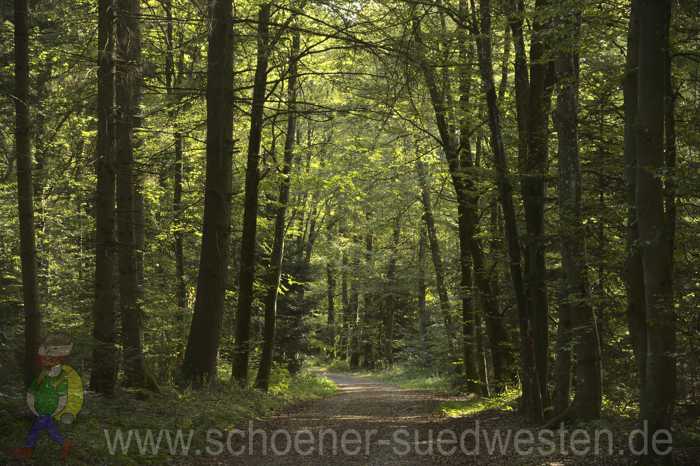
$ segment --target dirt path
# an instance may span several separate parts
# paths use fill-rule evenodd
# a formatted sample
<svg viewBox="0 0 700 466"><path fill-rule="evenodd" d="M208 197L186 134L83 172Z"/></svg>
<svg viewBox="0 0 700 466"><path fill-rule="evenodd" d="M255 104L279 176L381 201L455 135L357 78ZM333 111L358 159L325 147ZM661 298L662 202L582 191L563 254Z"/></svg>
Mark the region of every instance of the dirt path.
<svg viewBox="0 0 700 466"><path fill-rule="evenodd" d="M624 446L616 437L613 456L562 454L560 450L544 456L536 453L517 454L512 444L503 450L499 448L489 451L489 438L518 430L532 433L534 441L531 445L533 450L548 445L537 439L538 432L522 429L523 420L514 413L499 411L483 411L469 417L454 419L436 415L440 403L450 399L430 392L408 390L344 374L325 374L339 386L338 394L327 399L297 405L269 419L256 422L244 427L228 444L228 451L238 452L208 459L207 465L241 465L338 466L360 465L365 466L473 465L538 465L547 466L631 464L628 456L618 449ZM676 464L698 464L686 457ZM478 448L474 438L479 438Z"/></svg>
<svg viewBox="0 0 700 466"><path fill-rule="evenodd" d="M253 436L254 455L242 454L240 464L253 465L399 465L465 464L463 459L452 463L447 459L420 455L420 450L427 448L426 438L428 430L437 428L439 421L444 420L433 415L443 399L430 392L405 390L392 385L378 383L342 374L325 374L338 385L338 394L327 399L298 405L270 419L252 424L253 428L264 430L267 434L267 455L262 454L263 440L260 433ZM250 442L244 440L231 443L234 451L250 447ZM276 455L272 447L274 443L278 452L284 452L285 446L292 445L289 454ZM417 446L414 438L416 434L420 438ZM291 439L281 432L289 432ZM298 448L293 444L297 438ZM250 430L246 427L244 431L248 434Z"/></svg>

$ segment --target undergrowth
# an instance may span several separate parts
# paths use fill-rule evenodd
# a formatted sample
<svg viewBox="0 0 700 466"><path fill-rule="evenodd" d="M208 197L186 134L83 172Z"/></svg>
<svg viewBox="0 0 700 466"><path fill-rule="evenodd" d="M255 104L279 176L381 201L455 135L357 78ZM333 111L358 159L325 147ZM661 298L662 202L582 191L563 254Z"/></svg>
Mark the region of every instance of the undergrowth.
<svg viewBox="0 0 700 466"><path fill-rule="evenodd" d="M67 464L82 465L117 465L121 466L147 464L160 465L170 462L167 441L163 437L158 454L148 449L146 454L141 454L134 440L126 454L120 450L113 456L108 450L107 435L112 439L119 430L126 438L130 430L145 436L147 431L151 430L156 440L161 430L174 438L179 430L185 438L193 431L190 451L203 450L207 445L207 429L216 429L223 432L236 428L247 428L248 422L267 416L289 404L331 396L336 390L335 383L308 371L291 378L286 371L276 370L273 374L269 394L228 383L222 383L200 390L180 389L170 386L163 387L160 394L138 391L120 390L112 399L89 394L84 407L74 425L60 426L61 433L75 444ZM32 420L25 405L23 393L5 394L0 397L0 464L10 464L10 450L22 446ZM51 441L46 433L42 433L30 464L43 465L59 464L60 447Z"/></svg>

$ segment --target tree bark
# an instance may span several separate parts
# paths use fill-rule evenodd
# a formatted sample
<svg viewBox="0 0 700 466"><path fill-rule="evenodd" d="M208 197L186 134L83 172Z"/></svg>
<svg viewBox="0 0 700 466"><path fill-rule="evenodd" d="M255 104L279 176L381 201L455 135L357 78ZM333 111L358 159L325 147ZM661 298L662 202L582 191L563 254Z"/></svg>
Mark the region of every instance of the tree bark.
<svg viewBox="0 0 700 466"><path fill-rule="evenodd" d="M291 180L291 171L294 155L296 123L297 64L300 40L298 31L293 34L292 49L289 61L289 69L287 107L288 116L283 161L275 222L273 245L267 279L267 289L264 303L265 309L264 337L260 364L256 382L256 388L267 392L272 364L275 336L276 315L278 291L281 277L285 238L286 216Z"/></svg>
<svg viewBox="0 0 700 466"><path fill-rule="evenodd" d="M400 241L401 227L401 219L398 215L394 221L391 249L386 275L387 289L384 302L383 343L383 355L388 367L392 367L394 363L393 345L394 337L394 312L397 307L398 284L396 274L397 263L398 245Z"/></svg>
<svg viewBox="0 0 700 466"><path fill-rule="evenodd" d="M359 368L361 352L360 343L361 343L360 336L361 327L359 303L358 276L360 269L360 262L359 253L356 249L352 263L352 276L350 279L350 289L349 308L350 325L349 329L350 335L349 340L349 347L350 359L349 364L351 369L355 370Z"/></svg>
<svg viewBox="0 0 700 466"><path fill-rule="evenodd" d="M350 352L349 350L351 329L350 306L350 301L348 287L348 271L349 265L347 253L344 249L341 254L341 294L342 316L342 327L340 347L343 349L345 359L349 359ZM341 228L341 234L345 233Z"/></svg>
<svg viewBox="0 0 700 466"><path fill-rule="evenodd" d="M24 353L24 382L28 387L39 372L39 367L35 361L41 338L41 315L37 277L37 262L34 218L31 150L29 108L29 15L27 0L15 0L14 32L15 50L15 140L20 238L20 250L22 274L22 286L24 310Z"/></svg>
<svg viewBox="0 0 700 466"><path fill-rule="evenodd" d="M182 51L176 71L174 52L174 21L172 9L172 0L164 0L164 7L166 15L166 61L165 65L166 81L166 89L170 107L168 112L173 128L174 160L173 167L173 201L174 243L176 291L176 301L178 308L177 320L183 320L187 310L187 296L184 265L184 239L182 222L183 213L182 195L184 170L183 151L183 139L182 134L177 124L177 110L175 106L179 104L180 96L178 88L184 70L183 55ZM183 47L181 35L179 47Z"/></svg>
<svg viewBox="0 0 700 466"><path fill-rule="evenodd" d="M424 226L420 225L419 241L418 246L418 280L417 280L419 324L419 335L421 346L421 350L423 357L425 366L430 367L432 360L429 341L428 329L430 325L430 315L427 308L426 301L427 288L426 283L426 235Z"/></svg>
<svg viewBox="0 0 700 466"><path fill-rule="evenodd" d="M560 288L560 297L558 305L558 321L556 343L556 357L554 371L554 383L553 402L554 416L563 415L570 405L570 397L572 377L572 340L571 336L572 332L571 313L566 293L567 293L566 285L563 279Z"/></svg>
<svg viewBox="0 0 700 466"><path fill-rule="evenodd" d="M627 218L626 255L624 276L627 296L627 319L638 371L640 389L646 385L646 322L643 273L637 223L636 194L637 146L637 92L639 49L639 8L637 0L632 0L627 43L626 72L623 87L625 120L624 135L625 187L627 207Z"/></svg>
<svg viewBox="0 0 700 466"><path fill-rule="evenodd" d="M486 99L490 133L500 199L504 216L505 234L510 262L510 269L518 315L520 338L521 380L523 392L522 401L523 410L529 419L539 423L543 417L543 408L538 373L534 358L534 340L521 266L521 255L518 228L513 200L512 186L510 182L501 126L492 66L491 23L491 9L490 0L481 0L480 19L478 20L474 0L469 0L472 13L472 26L475 32L482 85Z"/></svg>
<svg viewBox="0 0 700 466"><path fill-rule="evenodd" d="M586 245L581 212L581 180L578 135L578 54L581 14L572 3L560 21L561 34L557 36L563 41L563 50L556 59L557 101L554 120L558 134L560 237L565 286L566 303L563 303L571 315L572 335L576 357L576 390L573 406L574 414L577 419L595 419L600 417L602 399L600 346L596 320L588 292L588 282L585 257Z"/></svg>
<svg viewBox="0 0 700 466"><path fill-rule="evenodd" d="M660 175L665 166L664 140L665 60L665 39L669 19L667 1L638 0L640 22L638 75L636 201L639 235L645 291L646 317L648 331L646 341L646 382L641 402L641 419L647 422L650 436L663 429L670 429L676 391L675 328L676 319L673 304L672 272L673 268L673 247L669 222L664 206L665 194ZM671 455L661 458L654 458L651 462L668 463L672 462Z"/></svg>
<svg viewBox="0 0 700 466"><path fill-rule="evenodd" d="M210 24L208 45L207 118L206 179L200 261L196 299L183 368L185 378L199 383L215 379L217 372L217 360L227 278L230 236L230 214L232 182L233 132L233 47L232 0L219 0L210 4L209 15Z"/></svg>
<svg viewBox="0 0 700 466"><path fill-rule="evenodd" d="M116 79L115 83L117 112L116 117L117 207L118 258L119 267L119 307L122 325L122 338L125 381L127 386L145 386L145 363L143 353L141 307L139 297L139 287L137 257L137 201L136 197L134 167L135 129L138 125L138 112L140 77L139 63L140 49L140 33L138 24L139 4L138 0L116 0L117 24L116 28L117 38L116 44L117 56Z"/></svg>
<svg viewBox="0 0 700 466"><path fill-rule="evenodd" d="M98 59L97 136L96 173L97 178L95 214L96 218L95 249L95 298L93 308L93 336L95 340L92 357L92 369L90 383L91 389L101 394L110 395L114 392L117 376L115 294L115 191L114 116L115 91L114 84L114 7L113 0L100 0L98 4Z"/></svg>
<svg viewBox="0 0 700 466"><path fill-rule="evenodd" d="M336 284L336 266L332 259L329 259L326 265L327 291L327 320L328 340L330 356L335 359L336 351L336 311L335 306Z"/></svg>
<svg viewBox="0 0 700 466"><path fill-rule="evenodd" d="M421 199L424 211L423 217L427 230L432 259L436 277L436 283L445 330L448 343L448 351L451 356L455 355L455 348L456 334L447 290L440 246L438 239L433 215L427 176L425 165L422 161L416 160L416 168L421 191Z"/></svg>
<svg viewBox="0 0 700 466"><path fill-rule="evenodd" d="M250 326L252 311L255 269L259 169L259 154L262 136L264 105L266 97L268 58L270 3L260 5L258 16L258 29L257 38L258 46L251 115L246 171L243 229L241 244L241 262L239 280L239 293L235 332L235 344L233 358L232 378L242 385L247 384L250 347Z"/></svg>

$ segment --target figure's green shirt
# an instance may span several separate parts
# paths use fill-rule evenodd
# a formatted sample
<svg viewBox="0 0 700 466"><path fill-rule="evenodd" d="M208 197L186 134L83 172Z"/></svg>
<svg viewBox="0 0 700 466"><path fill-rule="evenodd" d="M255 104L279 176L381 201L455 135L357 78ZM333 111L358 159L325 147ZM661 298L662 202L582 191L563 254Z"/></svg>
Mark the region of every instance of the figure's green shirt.
<svg viewBox="0 0 700 466"><path fill-rule="evenodd" d="M60 396L67 396L68 388L68 382L63 371L58 375L52 378L46 371L42 371L42 373L34 380L29 389L35 398L35 409L39 415L53 415L58 407Z"/></svg>

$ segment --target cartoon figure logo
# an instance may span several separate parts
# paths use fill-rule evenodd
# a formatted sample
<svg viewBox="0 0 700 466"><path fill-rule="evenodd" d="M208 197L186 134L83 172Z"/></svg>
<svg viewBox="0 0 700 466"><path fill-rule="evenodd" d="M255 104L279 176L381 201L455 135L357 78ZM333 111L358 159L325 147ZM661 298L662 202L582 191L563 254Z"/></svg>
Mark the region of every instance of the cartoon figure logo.
<svg viewBox="0 0 700 466"><path fill-rule="evenodd" d="M69 336L62 334L53 334L46 337L38 350L38 360L42 370L38 377L31 384L27 392L26 399L28 407L36 417L26 438L25 447L16 449L15 456L22 459L29 459L42 431L46 430L52 440L62 446L61 459L65 460L73 444L61 435L57 423L69 424L73 422L82 407L83 401L83 390L82 381L78 373L70 366L62 363L71 352L73 346Z"/></svg>

